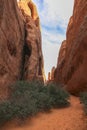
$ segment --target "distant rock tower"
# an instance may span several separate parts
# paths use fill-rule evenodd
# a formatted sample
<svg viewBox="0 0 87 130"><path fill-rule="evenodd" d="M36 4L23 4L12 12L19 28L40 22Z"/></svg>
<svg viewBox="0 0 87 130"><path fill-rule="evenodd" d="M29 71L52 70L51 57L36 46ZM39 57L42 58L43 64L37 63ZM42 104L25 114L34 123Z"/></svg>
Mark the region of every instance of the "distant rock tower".
<svg viewBox="0 0 87 130"><path fill-rule="evenodd" d="M51 73L49 71L48 76L48 81L52 80L51 79Z"/></svg>
<svg viewBox="0 0 87 130"><path fill-rule="evenodd" d="M53 66L51 70L51 80L54 81L54 79L55 67Z"/></svg>
<svg viewBox="0 0 87 130"><path fill-rule="evenodd" d="M51 72L48 73L48 78L47 82L49 83L50 82L54 82L55 71L55 67L52 67Z"/></svg>

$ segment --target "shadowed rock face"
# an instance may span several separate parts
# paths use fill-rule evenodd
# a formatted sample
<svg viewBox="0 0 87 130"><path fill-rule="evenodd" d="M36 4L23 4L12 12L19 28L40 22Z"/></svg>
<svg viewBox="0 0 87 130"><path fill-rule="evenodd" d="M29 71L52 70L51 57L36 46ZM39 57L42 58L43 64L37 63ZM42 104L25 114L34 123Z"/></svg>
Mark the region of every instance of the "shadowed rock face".
<svg viewBox="0 0 87 130"><path fill-rule="evenodd" d="M58 61L58 65L61 64L63 63L61 62L63 62L65 58L66 48L66 40L64 40L61 45L61 47L59 53Z"/></svg>
<svg viewBox="0 0 87 130"><path fill-rule="evenodd" d="M18 8L16 0L1 0L0 3L0 99L6 98L8 96L9 90L7 86L11 85L9 84L18 80L32 80L37 78L41 80L43 80L43 59L41 47L41 37L39 19L37 11L35 6L32 1L27 0L23 3L23 7L20 5L21 12ZM22 3L22 1L18 2L21 3ZM28 9L28 13L27 11ZM30 10L30 14L29 12Z"/></svg>
<svg viewBox="0 0 87 130"><path fill-rule="evenodd" d="M9 0L11 1L5 0L0 0L0 98L7 95L8 91L7 87L5 87L9 85L8 84L16 80L19 80L21 76L20 74L21 72L21 63L22 53L24 41L24 27L23 20L22 20L18 9L16 0Z"/></svg>
<svg viewBox="0 0 87 130"><path fill-rule="evenodd" d="M51 70L51 80L54 81L54 79L55 67L53 66Z"/></svg>
<svg viewBox="0 0 87 130"><path fill-rule="evenodd" d="M40 26L39 17L37 11L37 9L34 3L30 0L21 0L19 3L19 7L21 11L24 18L25 26L25 49L24 51L25 53L24 66L23 79L30 80L34 79L38 79L43 80L44 73L43 64L43 57L42 52L41 41L41 37Z"/></svg>
<svg viewBox="0 0 87 130"><path fill-rule="evenodd" d="M67 85L66 89L72 93L74 94L78 94L78 93L83 91L87 91L87 57L87 0L75 0L73 15L70 19L70 21L68 25L67 32L66 38L67 36L65 47L61 46L60 53L58 60L57 68L55 72L55 81L63 83ZM64 48L64 51L61 51L63 48ZM64 56L63 55L62 57L63 53L65 53ZM63 58L63 62L62 60Z"/></svg>
<svg viewBox="0 0 87 130"><path fill-rule="evenodd" d="M66 47L66 40L64 40L61 45L58 58L57 67L55 70L54 75L54 80L57 82L63 83L62 78L63 78L62 71L65 61Z"/></svg>

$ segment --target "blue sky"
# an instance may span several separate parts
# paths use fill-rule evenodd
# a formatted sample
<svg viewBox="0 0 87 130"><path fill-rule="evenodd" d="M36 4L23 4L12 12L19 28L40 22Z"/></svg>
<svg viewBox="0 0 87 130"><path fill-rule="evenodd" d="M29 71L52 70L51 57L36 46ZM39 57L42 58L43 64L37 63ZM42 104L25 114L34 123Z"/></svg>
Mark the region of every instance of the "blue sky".
<svg viewBox="0 0 87 130"><path fill-rule="evenodd" d="M62 41L66 39L66 33L67 25L69 21L70 16L72 15L73 9L74 0L31 0L36 4L38 11L40 19L41 25L42 41L42 46L44 58L44 64L46 76L47 78L48 72L50 72L52 67L55 66L56 66L57 62L58 55L60 46L61 46Z"/></svg>
<svg viewBox="0 0 87 130"><path fill-rule="evenodd" d="M60 46L62 42L62 41L66 39L66 31L68 22L71 15L72 15L73 9L74 0L32 0L36 3L38 10L39 14L41 23L42 39L42 44L44 59L44 63L46 76L53 66L56 66L57 62L58 54Z"/></svg>

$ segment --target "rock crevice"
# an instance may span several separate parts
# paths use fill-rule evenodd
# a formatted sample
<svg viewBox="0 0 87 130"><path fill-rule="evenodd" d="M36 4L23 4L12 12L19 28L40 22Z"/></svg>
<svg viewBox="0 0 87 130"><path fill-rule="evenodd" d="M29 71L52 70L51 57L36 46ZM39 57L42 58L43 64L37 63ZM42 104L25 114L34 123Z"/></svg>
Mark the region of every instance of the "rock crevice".
<svg viewBox="0 0 87 130"><path fill-rule="evenodd" d="M43 81L44 70L43 57L41 43L41 35L39 18L36 6L35 5L31 0L20 0L18 4L16 0L9 0L11 1L5 0L1 0L0 3L0 99L6 98L7 97L9 93L9 89L8 86L12 83L19 80L28 80L38 79Z"/></svg>

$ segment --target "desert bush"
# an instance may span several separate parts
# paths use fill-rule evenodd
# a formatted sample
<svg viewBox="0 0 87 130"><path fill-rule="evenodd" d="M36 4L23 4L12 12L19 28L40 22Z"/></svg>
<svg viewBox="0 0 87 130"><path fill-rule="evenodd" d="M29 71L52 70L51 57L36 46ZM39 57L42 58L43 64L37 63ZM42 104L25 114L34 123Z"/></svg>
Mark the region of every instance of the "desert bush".
<svg viewBox="0 0 87 130"><path fill-rule="evenodd" d="M25 119L26 117L33 116L37 113L40 112L50 110L51 108L58 107L64 107L68 105L69 104L68 100L69 98L69 94L60 86L56 86L55 84L51 84L45 85L42 83L38 81L26 82L28 81L19 81L14 84L10 86L11 94L8 100L6 100L0 103L0 124L4 123L6 121L10 120L14 118Z"/></svg>
<svg viewBox="0 0 87 130"><path fill-rule="evenodd" d="M66 90L65 91L63 87L62 89L62 85L58 84L60 85L52 84L48 84L47 87L50 97L51 106L53 107L57 107L57 108L61 107L65 107L69 105L69 100L68 100L70 95L69 94Z"/></svg>
<svg viewBox="0 0 87 130"><path fill-rule="evenodd" d="M8 100L4 100L6 101L0 102L0 124L2 124L6 122L7 121L11 120L14 116L16 110L15 106L14 108L12 103L11 105L11 102Z"/></svg>
<svg viewBox="0 0 87 130"><path fill-rule="evenodd" d="M13 92L11 96L15 103L16 102L18 104L22 103L23 104L27 103L28 106L28 103L30 108L31 105L30 104L33 103L32 106L33 104L35 109L39 109L37 110L39 111L46 108L46 107L50 107L47 105L49 101L50 96L49 98L49 95L47 95L47 89L45 92L44 84L38 81L28 82L22 81L20 82L19 82L12 86L12 90ZM35 107L36 104L36 108Z"/></svg>
<svg viewBox="0 0 87 130"><path fill-rule="evenodd" d="M80 100L82 104L83 102L84 106L84 110L87 116L87 92L82 92L84 93L80 93Z"/></svg>

